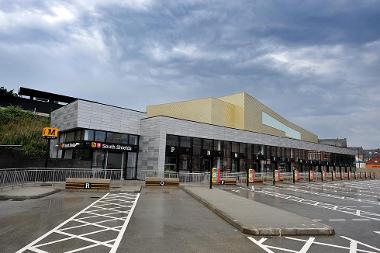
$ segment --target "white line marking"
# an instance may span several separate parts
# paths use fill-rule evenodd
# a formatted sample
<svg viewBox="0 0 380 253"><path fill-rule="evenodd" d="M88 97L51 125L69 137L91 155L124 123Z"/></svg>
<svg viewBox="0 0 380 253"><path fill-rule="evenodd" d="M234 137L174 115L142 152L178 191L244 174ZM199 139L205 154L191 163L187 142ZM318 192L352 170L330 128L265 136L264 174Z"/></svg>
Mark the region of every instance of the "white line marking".
<svg viewBox="0 0 380 253"><path fill-rule="evenodd" d="M56 243L67 241L71 239L77 239L91 243L92 244L79 248L73 249L66 252L77 252L102 245L108 247L112 253L116 252L133 212L139 198L140 194L134 194L134 203L131 205L127 204L123 205L119 203L129 202L131 194L115 193L114 193L104 195L104 196L90 205L39 238L18 251L17 253L27 250L39 253L47 253L39 248L48 245L53 245ZM89 238L86 236L109 231L117 231L117 238L107 241L100 241ZM48 242L37 244L41 240L52 234L53 233L67 236L64 238ZM99 225L100 223L107 224L105 223L111 221L117 221L123 224L122 226L114 226L115 227ZM69 231L76 228L83 228L82 233L79 235L77 230ZM89 230L90 226L100 228L94 231ZM90 218L96 218L92 223ZM67 223L71 224L66 227L64 227ZM75 224L76 223L82 223L81 225ZM109 206L109 208L105 208L105 206ZM86 230L91 232L85 232ZM99 219L104 219L100 221Z"/></svg>
<svg viewBox="0 0 380 253"><path fill-rule="evenodd" d="M346 221L346 219L329 219L329 221L334 221L332 222L339 221Z"/></svg>
<svg viewBox="0 0 380 253"><path fill-rule="evenodd" d="M367 219L366 218L362 219L352 219L352 221L368 221L371 219Z"/></svg>
<svg viewBox="0 0 380 253"><path fill-rule="evenodd" d="M267 247L267 246L262 243L268 238L263 238L264 240L261 239L260 241L256 241L253 237L247 237L248 239L257 245L268 253L275 253Z"/></svg>
<svg viewBox="0 0 380 253"><path fill-rule="evenodd" d="M45 234L41 236L29 244L17 251L16 253L20 253L23 252L29 248L33 245L45 238L63 226L70 221L75 219L78 216L87 210L98 202L105 198L105 197L109 195L109 193L107 193L101 198L91 204L87 207L60 224Z"/></svg>
<svg viewBox="0 0 380 253"><path fill-rule="evenodd" d="M138 193L134 203L133 204L122 228L118 236L115 241L114 245L110 251L109 253L115 253L117 249L118 248L122 238L129 223L131 217L135 208L140 195L140 193Z"/></svg>
<svg viewBox="0 0 380 253"><path fill-rule="evenodd" d="M307 242L306 242L302 248L299 252L300 253L306 253L309 249L313 243L315 239L314 237L310 237Z"/></svg>

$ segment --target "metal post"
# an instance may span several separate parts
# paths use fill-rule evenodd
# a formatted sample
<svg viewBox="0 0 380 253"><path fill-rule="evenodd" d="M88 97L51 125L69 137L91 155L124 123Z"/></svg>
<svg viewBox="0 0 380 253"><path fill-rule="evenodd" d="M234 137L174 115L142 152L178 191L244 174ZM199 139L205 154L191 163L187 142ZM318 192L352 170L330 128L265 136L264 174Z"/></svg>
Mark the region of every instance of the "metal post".
<svg viewBox="0 0 380 253"><path fill-rule="evenodd" d="M310 166L308 169L308 181L311 182L311 175Z"/></svg>
<svg viewBox="0 0 380 253"><path fill-rule="evenodd" d="M50 151L50 143L51 139L49 139L51 138L47 139L47 146L46 155L45 164L45 168L47 168L48 164L49 155Z"/></svg>
<svg viewBox="0 0 380 253"><path fill-rule="evenodd" d="M209 177L210 181L209 189L212 189L212 168L211 163L213 162L210 161L209 169L210 173L210 179Z"/></svg>
<svg viewBox="0 0 380 253"><path fill-rule="evenodd" d="M295 184L295 169L292 169L293 173L293 184Z"/></svg>
<svg viewBox="0 0 380 253"><path fill-rule="evenodd" d="M343 167L339 166L340 174L340 179L343 180L342 168Z"/></svg>
<svg viewBox="0 0 380 253"><path fill-rule="evenodd" d="M321 176L321 180L323 183L323 170L321 165L319 165Z"/></svg>
<svg viewBox="0 0 380 253"><path fill-rule="evenodd" d="M249 170L247 165L246 168L246 186L249 187Z"/></svg>
<svg viewBox="0 0 380 253"><path fill-rule="evenodd" d="M272 167L273 172L272 177L272 185L275 185L275 172L276 164L275 162L275 167L274 168Z"/></svg>

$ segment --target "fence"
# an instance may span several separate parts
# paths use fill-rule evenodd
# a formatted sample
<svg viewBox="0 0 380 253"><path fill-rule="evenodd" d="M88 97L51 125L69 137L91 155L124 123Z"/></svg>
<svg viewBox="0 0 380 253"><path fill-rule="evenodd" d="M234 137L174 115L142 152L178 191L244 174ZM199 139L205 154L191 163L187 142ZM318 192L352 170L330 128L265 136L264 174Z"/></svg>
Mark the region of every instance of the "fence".
<svg viewBox="0 0 380 253"><path fill-rule="evenodd" d="M121 180L122 177L121 170L114 170L71 168L48 169L40 168L27 168L25 169L0 169L0 188L12 186L22 185L35 182L64 182L68 178L102 178L114 180ZM280 172L275 174L275 179L276 183L289 183L298 182L321 181L367 179L375 179L375 173L364 172L347 174L337 172L331 173L324 173L323 175L319 172L299 172L295 171L293 179L293 172ZM143 180L147 177L178 178L182 184L209 184L210 176L209 172L194 173L182 172L175 172L169 171L161 172L150 170L140 170L137 174L137 179ZM246 172L237 172L233 173L225 172L221 172L220 178L235 178L238 184L247 184L247 176ZM273 184L273 172L261 172L253 174L253 182L261 182L265 184Z"/></svg>
<svg viewBox="0 0 380 253"><path fill-rule="evenodd" d="M64 182L68 178L102 178L114 180L121 180L121 170L95 170L68 168L53 169L31 168L25 169L0 169L0 188L12 186L23 185L28 183L43 182Z"/></svg>

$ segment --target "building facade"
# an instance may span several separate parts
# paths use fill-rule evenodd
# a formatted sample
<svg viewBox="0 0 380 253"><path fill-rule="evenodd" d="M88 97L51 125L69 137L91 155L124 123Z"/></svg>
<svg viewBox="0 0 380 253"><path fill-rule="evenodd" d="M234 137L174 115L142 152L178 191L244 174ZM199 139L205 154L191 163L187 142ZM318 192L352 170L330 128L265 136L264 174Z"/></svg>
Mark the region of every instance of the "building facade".
<svg viewBox="0 0 380 253"><path fill-rule="evenodd" d="M283 171L300 170L352 170L355 166L355 150L318 143L318 136L285 119L246 93L239 93L219 98L211 98L160 105L147 106L147 113L83 100L78 100L53 112L51 116L52 126L60 129L60 138L51 147L51 156L66 159L88 159L93 169L109 169L120 170L124 179L135 179L140 171L205 172L215 167L228 172L240 172L252 168L259 172L268 172L278 168Z"/></svg>

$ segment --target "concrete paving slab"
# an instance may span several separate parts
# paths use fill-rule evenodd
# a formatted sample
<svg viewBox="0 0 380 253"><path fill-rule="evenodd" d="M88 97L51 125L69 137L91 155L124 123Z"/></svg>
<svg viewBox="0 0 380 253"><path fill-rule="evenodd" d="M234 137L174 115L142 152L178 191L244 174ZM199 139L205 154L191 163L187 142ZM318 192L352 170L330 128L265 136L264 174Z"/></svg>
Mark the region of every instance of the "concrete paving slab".
<svg viewBox="0 0 380 253"><path fill-rule="evenodd" d="M18 200L35 199L44 197L55 193L61 190L59 189L58 189L50 187L27 186L23 187L19 187L7 190L8 191L0 192L0 200Z"/></svg>
<svg viewBox="0 0 380 253"><path fill-rule="evenodd" d="M232 193L215 188L211 189L204 187L184 186L183 190L202 203L221 217L244 233L259 236L273 236L306 235L332 235L335 233L332 227L316 222L314 222L310 219L264 204L238 196Z"/></svg>

